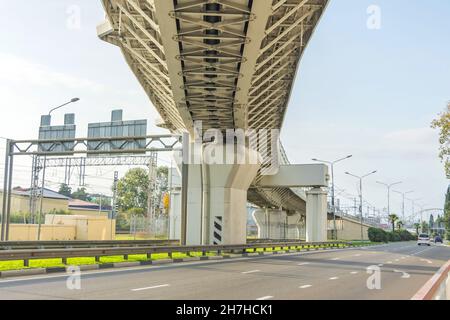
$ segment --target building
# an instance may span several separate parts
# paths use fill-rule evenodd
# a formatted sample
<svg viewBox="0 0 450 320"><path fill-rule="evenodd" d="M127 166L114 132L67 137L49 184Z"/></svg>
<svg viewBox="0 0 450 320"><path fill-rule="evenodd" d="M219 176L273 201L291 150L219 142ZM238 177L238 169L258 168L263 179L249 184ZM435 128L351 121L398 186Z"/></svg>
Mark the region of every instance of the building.
<svg viewBox="0 0 450 320"><path fill-rule="evenodd" d="M102 216L108 216L111 211L111 206L106 206L104 205L100 206L99 204L85 201L77 199L69 199L68 204L68 209L71 214L78 215L87 215L91 216L95 215Z"/></svg>
<svg viewBox="0 0 450 320"><path fill-rule="evenodd" d="M44 214L50 213L67 212L69 208L68 206L69 198L54 191L45 188L43 193L42 204L42 210ZM30 212L30 189L25 189L17 188L12 191L11 198L11 214L24 214ZM3 204L3 190L0 190L0 208ZM38 197L37 208L37 212L39 212L40 206L40 200Z"/></svg>

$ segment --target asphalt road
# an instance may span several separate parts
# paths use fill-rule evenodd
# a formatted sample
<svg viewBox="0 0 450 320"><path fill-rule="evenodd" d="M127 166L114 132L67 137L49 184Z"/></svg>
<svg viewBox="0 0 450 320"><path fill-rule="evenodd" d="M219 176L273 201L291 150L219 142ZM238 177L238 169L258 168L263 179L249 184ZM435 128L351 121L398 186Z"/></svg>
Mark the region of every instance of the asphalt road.
<svg viewBox="0 0 450 320"><path fill-rule="evenodd" d="M228 260L192 262L162 266L150 266L121 269L93 271L86 271L81 274L81 289L67 289L67 275L51 275L15 278L0 280L0 299L180 299L203 300L226 299L241 300L298 299L410 299L442 265L450 259L450 247L439 246L421 247L412 242L377 246L368 248L298 253L259 257L239 258ZM367 278L377 275L366 273L369 266L380 268L380 287L370 290L367 286Z"/></svg>

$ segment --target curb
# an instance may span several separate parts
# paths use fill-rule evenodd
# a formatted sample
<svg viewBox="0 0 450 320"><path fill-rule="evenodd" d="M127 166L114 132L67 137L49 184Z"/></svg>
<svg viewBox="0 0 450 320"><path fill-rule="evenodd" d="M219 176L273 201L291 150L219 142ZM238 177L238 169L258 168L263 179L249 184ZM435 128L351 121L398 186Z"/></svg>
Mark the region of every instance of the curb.
<svg viewBox="0 0 450 320"><path fill-rule="evenodd" d="M197 261L218 260L226 260L234 258L251 257L275 255L292 253L305 252L319 251L318 249L308 248L301 250L284 250L278 251L254 252L239 254L229 254L221 256L204 256L168 259L151 260L131 262L132 261L126 262L109 263L97 264L79 265L80 271L86 271L102 269L119 268L127 268L140 266L157 265ZM35 268L3 271L0 272L0 278L16 277L38 275L58 273L68 273L68 268L74 266L66 266L62 267ZM375 245L369 245L364 247L377 246ZM346 249L347 247L342 248L334 248L337 249ZM360 248L362 247L356 246L353 248ZM322 251L326 251L325 247Z"/></svg>

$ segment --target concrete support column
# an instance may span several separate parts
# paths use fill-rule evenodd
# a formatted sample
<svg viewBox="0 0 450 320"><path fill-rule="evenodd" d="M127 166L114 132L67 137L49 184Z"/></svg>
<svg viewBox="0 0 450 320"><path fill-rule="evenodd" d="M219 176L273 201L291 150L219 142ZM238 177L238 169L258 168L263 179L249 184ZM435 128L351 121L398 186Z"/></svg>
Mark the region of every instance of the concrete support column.
<svg viewBox="0 0 450 320"><path fill-rule="evenodd" d="M186 244L190 245L211 244L241 244L246 243L247 222L247 190L257 174L260 165L248 160L257 159L255 152L243 147L239 148L233 147L229 148L225 145L217 145L211 144L204 146L201 164L188 164L187 214L186 233ZM237 161L238 157L245 158L246 161Z"/></svg>
<svg viewBox="0 0 450 320"><path fill-rule="evenodd" d="M327 241L327 192L319 188L314 188L307 192L306 211L306 241L311 242L318 242Z"/></svg>
<svg viewBox="0 0 450 320"><path fill-rule="evenodd" d="M280 210L268 209L256 209L253 213L253 218L257 226L258 230L258 239L284 239L288 238L289 230L288 222L289 220L285 211Z"/></svg>
<svg viewBox="0 0 450 320"><path fill-rule="evenodd" d="M287 239L300 239L300 225L301 217L300 213L296 213L292 215L289 215L286 217L287 221Z"/></svg>

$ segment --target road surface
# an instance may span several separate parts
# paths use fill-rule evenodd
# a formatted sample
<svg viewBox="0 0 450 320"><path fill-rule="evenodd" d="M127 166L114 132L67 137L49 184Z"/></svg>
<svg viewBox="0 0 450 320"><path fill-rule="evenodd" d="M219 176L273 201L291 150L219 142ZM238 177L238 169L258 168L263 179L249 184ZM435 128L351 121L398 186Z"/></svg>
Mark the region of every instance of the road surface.
<svg viewBox="0 0 450 320"><path fill-rule="evenodd" d="M201 261L161 266L147 266L124 269L116 269L82 272L79 290L67 288L67 275L48 275L6 279L0 280L0 299L182 299L204 300L219 299L247 300L294 299L410 299L450 257L450 248L443 246L422 247L413 242L404 242L373 247L288 254L259 257L238 258L218 261ZM370 291L367 285L368 278L377 275L367 273L367 267L380 268L380 283L371 281L376 287Z"/></svg>

